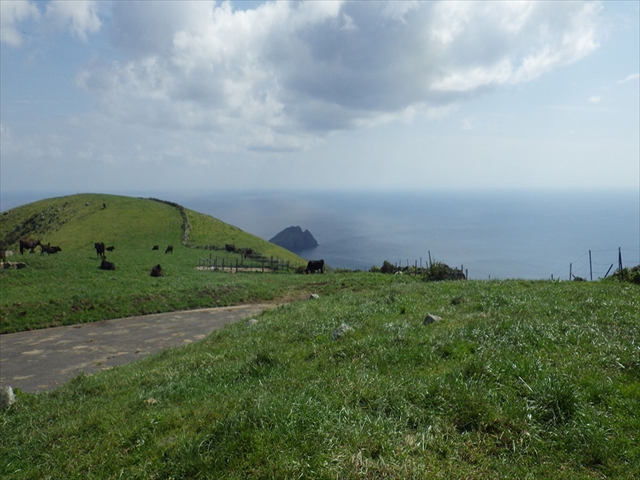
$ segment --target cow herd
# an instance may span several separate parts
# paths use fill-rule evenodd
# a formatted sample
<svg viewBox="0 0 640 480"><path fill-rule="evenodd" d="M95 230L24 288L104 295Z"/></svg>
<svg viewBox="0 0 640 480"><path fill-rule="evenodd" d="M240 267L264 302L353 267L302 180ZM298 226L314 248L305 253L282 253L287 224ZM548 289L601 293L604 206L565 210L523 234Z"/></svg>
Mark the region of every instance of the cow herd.
<svg viewBox="0 0 640 480"><path fill-rule="evenodd" d="M27 250L34 254L36 246L41 246L41 255L47 253L48 255L55 254L63 250L59 246L43 245L40 240L35 240L26 238L20 240L20 250L21 256ZM106 252L113 252L116 248L113 246L106 247L104 242L95 242L94 246L96 254L102 260L99 268L103 270L115 270L115 264L106 260ZM305 270L306 274L319 272L324 274L324 260L313 260L309 261ZM232 244L226 244L225 249L229 252L241 253L247 256L254 252L250 249L238 249ZM164 276L160 263L152 268L151 272L151 276L156 277ZM173 253L173 245L169 244L165 249L165 253ZM154 245L151 250L159 250L159 245Z"/></svg>
<svg viewBox="0 0 640 480"><path fill-rule="evenodd" d="M25 239L20 239L20 252L22 256L25 250L29 250L31 253L35 253L35 248L40 245L41 251L41 255L46 253L49 255L62 251L60 246L51 246L49 242L46 246L39 241L41 240Z"/></svg>
<svg viewBox="0 0 640 480"><path fill-rule="evenodd" d="M102 258L99 268L103 270L115 270L115 264L106 260L105 251L113 252L115 250L115 246L105 247L104 242L95 242L94 245L95 250L98 257ZM150 275L153 277L160 277L164 276L161 265L158 264L152 268ZM173 253L173 245L169 244L166 249L164 253ZM154 245L151 250L159 250L159 245Z"/></svg>
<svg viewBox="0 0 640 480"><path fill-rule="evenodd" d="M53 246L49 243L45 245L39 240L25 238L20 240L20 252L22 256L27 249L31 253L35 253L35 248L40 246L42 255L46 253L49 255L62 251L61 246ZM115 250L115 246L105 246L105 242L95 242L94 247L97 257L101 259L101 262L99 268L102 270L115 270L115 263L106 260L106 252L112 252ZM152 268L151 272L151 276L156 277L160 277L164 276L161 265L159 264ZM166 247L165 253L173 253L173 245L171 244ZM159 246L155 245L151 250L159 250Z"/></svg>
<svg viewBox="0 0 640 480"><path fill-rule="evenodd" d="M225 244L225 250L229 253L237 253L243 255L244 258L251 258L255 255L259 255L259 253L250 248L238 247L235 246L235 244Z"/></svg>

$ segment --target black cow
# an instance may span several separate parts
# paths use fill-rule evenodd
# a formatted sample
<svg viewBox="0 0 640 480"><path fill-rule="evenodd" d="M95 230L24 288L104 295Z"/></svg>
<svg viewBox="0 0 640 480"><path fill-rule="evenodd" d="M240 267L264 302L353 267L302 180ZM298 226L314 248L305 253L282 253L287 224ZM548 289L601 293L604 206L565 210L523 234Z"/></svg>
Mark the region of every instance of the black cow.
<svg viewBox="0 0 640 480"><path fill-rule="evenodd" d="M54 254L60 251L61 251L61 247L57 246L51 246L49 242L47 245L41 245L41 256L45 253L50 254L48 255Z"/></svg>
<svg viewBox="0 0 640 480"><path fill-rule="evenodd" d="M94 247L96 251L98 257L105 258L105 244L102 242L94 242Z"/></svg>
<svg viewBox="0 0 640 480"><path fill-rule="evenodd" d="M106 260L107 259L103 258L101 264L99 268L103 270L115 270L115 264Z"/></svg>
<svg viewBox="0 0 640 480"><path fill-rule="evenodd" d="M152 249L153 250L159 250L159 245L154 245Z"/></svg>
<svg viewBox="0 0 640 480"><path fill-rule="evenodd" d="M24 250L30 250L30 253L34 253L36 246L41 246L41 244L40 240L26 239L21 239L20 242L20 251L21 255L23 254Z"/></svg>
<svg viewBox="0 0 640 480"><path fill-rule="evenodd" d="M319 270L321 272L319 273L324 273L324 260L322 259L320 260L313 260L309 261L307 267L305 271L305 273L313 273Z"/></svg>
<svg viewBox="0 0 640 480"><path fill-rule="evenodd" d="M225 250L230 253L234 253L236 252L236 248L234 244L225 244Z"/></svg>
<svg viewBox="0 0 640 480"><path fill-rule="evenodd" d="M167 253L173 253L173 245L168 245L165 251L165 255Z"/></svg>
<svg viewBox="0 0 640 480"><path fill-rule="evenodd" d="M105 250L111 252L112 252L116 249L115 248L114 246L109 246L108 248L107 246Z"/></svg>
<svg viewBox="0 0 640 480"><path fill-rule="evenodd" d="M151 271L151 276L154 277L161 277L165 276L163 274L162 268L160 264L154 266Z"/></svg>

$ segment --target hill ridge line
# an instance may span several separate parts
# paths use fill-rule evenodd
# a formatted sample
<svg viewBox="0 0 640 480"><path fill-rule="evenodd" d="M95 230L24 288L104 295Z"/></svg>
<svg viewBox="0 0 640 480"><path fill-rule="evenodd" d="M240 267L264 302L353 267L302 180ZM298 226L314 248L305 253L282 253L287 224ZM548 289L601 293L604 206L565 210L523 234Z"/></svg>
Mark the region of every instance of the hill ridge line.
<svg viewBox="0 0 640 480"><path fill-rule="evenodd" d="M182 224L183 235L182 236L181 242L184 246L191 247L192 246L189 240L190 223L185 208L181 205L177 203L152 197L149 197L150 200L166 204L173 207L178 209L181 215L183 223Z"/></svg>

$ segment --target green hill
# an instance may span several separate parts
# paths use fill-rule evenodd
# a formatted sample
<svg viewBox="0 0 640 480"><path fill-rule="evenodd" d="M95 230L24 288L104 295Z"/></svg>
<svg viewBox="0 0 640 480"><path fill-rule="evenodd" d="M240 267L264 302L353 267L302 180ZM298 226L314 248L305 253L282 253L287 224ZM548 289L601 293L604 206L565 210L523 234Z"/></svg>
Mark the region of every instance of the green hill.
<svg viewBox="0 0 640 480"><path fill-rule="evenodd" d="M266 256L273 256L287 260L296 265L306 263L303 259L284 249L210 216L187 209L183 209L179 205L154 199L148 199L102 194L79 194L42 200L10 210L0 214L0 240L9 250L18 251L19 239L28 237L40 240L43 244L61 245L63 249L93 249L94 242L102 241L109 245L113 244L125 248L149 248L156 244L163 246L170 244L178 245L184 243L190 246L216 246L223 248L228 243L240 248L250 248ZM186 239L184 235L184 219L181 210L185 212L189 226Z"/></svg>
<svg viewBox="0 0 640 480"><path fill-rule="evenodd" d="M4 212L0 216L0 249L14 251L6 260L28 264L24 269L0 269L2 296L0 300L0 333L185 309L221 306L247 302L271 300L286 295L290 283L277 279L265 282L242 276L231 277L226 273L196 270L202 259L214 258L230 266L246 260L241 254L225 251L225 244L234 244L237 249L251 249L259 259L279 258L293 270L306 263L303 259L284 249L214 218L164 201L111 195L79 194L39 201ZM32 254L19 255L19 240L26 237L61 247L62 251L53 255L42 255L39 248ZM117 270L108 272L98 269L101 262L94 248L95 241L116 248L107 254L107 259L115 264ZM150 277L150 269L159 263L166 275L160 279ZM164 254L166 245L174 245L173 254ZM159 245L159 250L152 250L153 245Z"/></svg>

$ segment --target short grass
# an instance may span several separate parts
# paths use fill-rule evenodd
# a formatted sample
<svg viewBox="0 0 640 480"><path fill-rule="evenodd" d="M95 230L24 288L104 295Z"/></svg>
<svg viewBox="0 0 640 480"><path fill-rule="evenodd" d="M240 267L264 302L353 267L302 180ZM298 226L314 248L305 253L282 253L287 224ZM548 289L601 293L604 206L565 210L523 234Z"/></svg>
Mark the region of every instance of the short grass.
<svg viewBox="0 0 640 480"><path fill-rule="evenodd" d="M115 271L106 271L99 268L101 262L93 249L72 250L66 249L56 255L24 254L30 267L18 270L12 269L0 270L2 293L0 301L0 334L10 332L162 312L270 301L282 298L298 297L307 291L306 283L316 282L313 276L283 274L270 274L267 282L263 273L241 274L197 270L198 258L209 255L209 251L184 247L176 242L173 254L150 250L118 247L106 257L117 266ZM151 269L156 263L162 266L164 277L156 278L150 276ZM226 257L232 263L236 257L222 252L215 252L219 256Z"/></svg>
<svg viewBox="0 0 640 480"><path fill-rule="evenodd" d="M367 273L314 276L325 290L318 300L299 301L263 313L256 322L239 322L214 333L201 342L169 350L136 363L90 376L80 376L53 392L36 394L17 393L18 402L0 416L0 475L4 478L400 478L640 478L640 290L634 284L512 281L426 283L414 278ZM332 332L344 322L354 330L332 340ZM422 325L427 312L442 316L442 322ZM270 280L312 277L270 275Z"/></svg>
<svg viewBox="0 0 640 480"><path fill-rule="evenodd" d="M304 260L290 252L207 215L186 210L190 225L189 247L182 244L183 220L178 208L159 201L112 195L81 194L44 200L2 213L0 217L0 237L16 253L7 260L27 262L27 269L0 269L0 334L10 332L177 310L221 306L271 300L283 297L297 297L290 291L299 283L303 292L305 279L286 280L277 275L269 282L255 276L236 276L208 271L196 271L199 258L213 256L234 263L241 255L195 247L234 243L238 247L251 248L268 257L276 257L290 262L292 269L303 264ZM34 254L19 255L17 242L22 236L61 246L62 251L54 255L41 255L39 246ZM99 270L101 260L95 253L94 242L102 242L116 249L106 257L117 266L115 271ZM152 279L149 272L156 263L162 266L165 277ZM163 253L169 244L174 246L172 255ZM152 250L153 245L159 245L159 250Z"/></svg>

